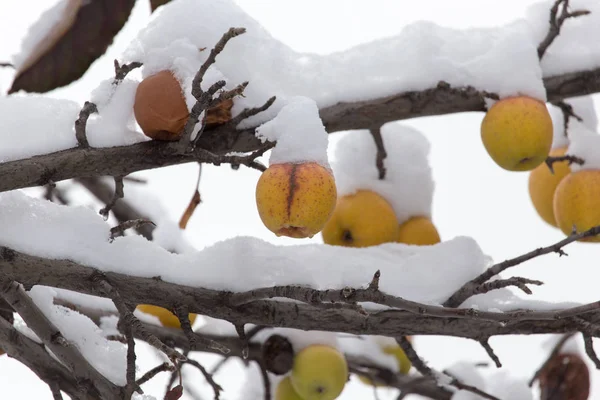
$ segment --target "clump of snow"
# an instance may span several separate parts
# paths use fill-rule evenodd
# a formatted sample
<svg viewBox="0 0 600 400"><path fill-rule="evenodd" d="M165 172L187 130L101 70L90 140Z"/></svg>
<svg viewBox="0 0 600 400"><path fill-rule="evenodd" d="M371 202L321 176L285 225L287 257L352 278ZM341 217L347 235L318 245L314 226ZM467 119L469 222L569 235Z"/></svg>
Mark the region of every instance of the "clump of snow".
<svg viewBox="0 0 600 400"><path fill-rule="evenodd" d="M12 56L12 63L18 71L27 67L36 58L45 53L54 40L58 39L62 34L72 23L79 8L79 1L67 0L61 0L51 7L45 10L34 24L29 27L28 31L21 44L20 52Z"/></svg>
<svg viewBox="0 0 600 400"><path fill-rule="evenodd" d="M112 85L112 79L103 81L97 89L92 93L91 101L97 105L98 113L91 114L88 120L86 130L88 141L92 147L107 147L128 145L144 141L150 140L148 137L137 131L133 114L133 106L138 82L130 79L125 79L118 86Z"/></svg>
<svg viewBox="0 0 600 400"><path fill-rule="evenodd" d="M187 253L194 252L196 249L188 242L184 236L184 230L181 229L177 223L164 219L153 231L152 238L154 243L170 251L178 253Z"/></svg>
<svg viewBox="0 0 600 400"><path fill-rule="evenodd" d="M63 306L54 305L53 300L56 294L54 288L35 286L28 292L31 298L44 314L61 332L66 339L73 344L96 370L116 385L122 386L126 384L125 374L126 362L126 347L120 342L106 340L101 330L86 316Z"/></svg>
<svg viewBox="0 0 600 400"><path fill-rule="evenodd" d="M571 0L569 4L569 11L580 10L588 10L592 14L566 20L559 34L554 40L542 59L541 64L544 76L552 76L570 72L590 70L596 68L600 65L600 49L592 38L600 37L600 3L596 0ZM549 17L550 9L556 1L552 0L544 0L529 7L526 13L526 19L530 25L532 32L530 36L534 39L535 43L540 43L548 32L549 26Z"/></svg>
<svg viewBox="0 0 600 400"><path fill-rule="evenodd" d="M35 155L49 153L75 147L77 143L74 129L74 125L80 110L80 105L73 101L51 98L34 94L26 95L13 95L6 97L0 97L0 149L0 162L6 162L31 157Z"/></svg>
<svg viewBox="0 0 600 400"><path fill-rule="evenodd" d="M187 38L196 47L212 48L231 26L247 28L245 34L231 40L223 52L217 57L215 67L226 77L229 84L235 85L245 81L250 82L243 98L237 98L233 110L234 115L244 108L263 104L270 96L277 95L277 101L272 108L245 122L252 125L269 120L292 96L304 96L314 99L320 108L342 101L368 100L410 90L421 90L433 87L442 79L454 86L469 85L497 93L502 97L518 93L527 94L542 100L546 99L536 47L539 41L533 38L528 23L522 20L500 27L457 30L421 21L406 26L400 34L360 45L348 50L327 55L319 55L297 52L274 38L256 21L231 0L221 0L198 2L194 0L182 0L165 5L160 13L142 30L124 53L124 60L141 61L154 49L165 48L180 39ZM207 57L208 50L201 55Z"/></svg>
<svg viewBox="0 0 600 400"><path fill-rule="evenodd" d="M299 284L321 289L341 289L347 286L362 287L369 283L378 268L381 272L380 290L407 299L429 303L441 303L465 282L480 274L489 262L474 240L466 237L459 237L434 246L420 247L391 243L367 249L361 249L315 244L279 246L254 238L238 237L217 243L198 252L183 254L173 254L140 236L123 236L110 242L110 226L93 210L81 207L68 207L45 201L31 198L18 191L0 193L0 226L11 226L11 230L0 230L0 244L29 254L56 259L68 259L104 270L144 277L161 276L163 280L175 283L221 290L241 291L276 285ZM224 280L222 276L237 276L236 280Z"/></svg>
<svg viewBox="0 0 600 400"><path fill-rule="evenodd" d="M586 126L581 123L572 120L569 124L569 137L570 143L568 149L567 154L576 156L581 158L586 162L582 165L575 163L571 164L571 169L573 172L581 170L592 169L600 169L600 134L587 128Z"/></svg>
<svg viewBox="0 0 600 400"><path fill-rule="evenodd" d="M14 316L15 316L13 326L16 330L30 339L40 344L44 343L39 337L32 329L27 326L23 320L19 315L15 313Z"/></svg>
<svg viewBox="0 0 600 400"><path fill-rule="evenodd" d="M596 131L598 127L598 118L596 112L593 98L588 95L587 96L583 96L566 99L565 102L573 107L573 112L582 119L581 123L589 129ZM568 136L565 134L564 123L564 114L560 108L549 103L547 103L548 110L552 119L553 125L553 141L552 148L568 147L569 142ZM574 129L572 123L575 122L574 125L578 125L579 121L572 117L569 120L569 130Z"/></svg>
<svg viewBox="0 0 600 400"><path fill-rule="evenodd" d="M269 161L270 165L284 163L316 162L326 168L330 168L327 155L328 135L319 116L319 111L315 102L307 97L294 97L281 109L275 118L256 128L256 136L263 141L276 141L277 145L271 152Z"/></svg>
<svg viewBox="0 0 600 400"><path fill-rule="evenodd" d="M378 170L376 166L376 145L369 131L364 130L351 132L345 135L336 146L332 166L334 173L339 197L352 194L359 190L372 190L386 199L392 206L400 224L412 217L421 216L431 218L434 187L431 168L428 159L430 144L424 135L414 128L398 123L391 123L383 126L381 132L387 155L384 161L386 172L385 180L378 179Z"/></svg>

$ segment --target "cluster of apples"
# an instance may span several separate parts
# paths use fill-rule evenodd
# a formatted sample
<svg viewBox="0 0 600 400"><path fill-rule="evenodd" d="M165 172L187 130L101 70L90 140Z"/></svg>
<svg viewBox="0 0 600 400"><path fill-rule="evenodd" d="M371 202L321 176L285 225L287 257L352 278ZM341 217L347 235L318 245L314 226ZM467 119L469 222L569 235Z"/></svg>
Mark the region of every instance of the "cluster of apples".
<svg viewBox="0 0 600 400"><path fill-rule="evenodd" d="M552 119L544 102L527 96L514 96L500 100L491 107L482 121L481 134L484 146L491 157L500 167L512 171L530 171L528 187L531 200L539 216L549 224L560 229L565 235L570 235L573 231L582 232L600 224L600 169L591 168L573 171L568 161L554 162L552 170L544 163L548 156L557 157L568 154L569 145L552 148L553 140L553 126ZM600 235L581 239L586 242L600 242Z"/></svg>

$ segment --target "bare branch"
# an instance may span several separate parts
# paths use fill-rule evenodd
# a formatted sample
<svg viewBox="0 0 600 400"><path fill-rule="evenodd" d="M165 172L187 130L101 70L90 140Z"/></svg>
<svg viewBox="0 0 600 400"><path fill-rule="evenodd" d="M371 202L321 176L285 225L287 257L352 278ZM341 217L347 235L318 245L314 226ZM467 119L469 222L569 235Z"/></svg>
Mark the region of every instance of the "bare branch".
<svg viewBox="0 0 600 400"><path fill-rule="evenodd" d="M135 346L135 342L133 334L132 326L128 324L124 324L124 328L126 340L127 341L126 378L125 394L124 399L130 399L134 391L138 389L135 378L136 372L136 361Z"/></svg>
<svg viewBox="0 0 600 400"><path fill-rule="evenodd" d="M106 219L107 219L110 211L115 205L118 200L124 198L124 184L122 176L115 176L114 178L115 186L115 190L114 195L110 202L103 208L98 212Z"/></svg>
<svg viewBox="0 0 600 400"><path fill-rule="evenodd" d="M48 385L51 391L53 398L53 400L63 400L63 396L62 396L59 384L53 381L49 383L48 384Z"/></svg>
<svg viewBox="0 0 600 400"><path fill-rule="evenodd" d="M499 358L495 353L493 349L489 343L488 339L481 339L483 340L479 340L479 342L486 351L488 355L492 360L495 364L497 368L501 368L502 367L502 363L501 363Z"/></svg>
<svg viewBox="0 0 600 400"><path fill-rule="evenodd" d="M165 362L153 368L147 372L141 377L136 381L137 386L139 387L153 378L158 374L162 372L172 371L176 370L175 369L173 365L166 362Z"/></svg>
<svg viewBox="0 0 600 400"><path fill-rule="evenodd" d="M552 174L554 174L554 170L553 167L554 163L567 161L569 165L569 166L574 163L579 164L577 165L582 165L586 162L582 158L572 155L564 155L562 156L548 156L545 161L546 164Z"/></svg>
<svg viewBox="0 0 600 400"><path fill-rule="evenodd" d="M119 85L131 71L144 65L140 62L133 62L126 64L120 65L117 59L114 60L115 77L112 85Z"/></svg>
<svg viewBox="0 0 600 400"><path fill-rule="evenodd" d="M20 284L13 281L4 274L0 274L0 295L16 310L26 323L61 362L79 379L89 380L104 398L117 398L122 395L120 388L112 383L95 369L84 357L76 346L66 340L62 334L42 312L25 291Z"/></svg>
<svg viewBox="0 0 600 400"><path fill-rule="evenodd" d="M153 232L155 228L155 224L150 221L147 216L123 198L114 205L111 210L116 219L127 229L133 228L142 236L151 241ZM106 204L110 203L114 195L113 189L100 178L77 178L75 181L83 186L94 196L100 201ZM132 181L133 177L124 177L123 180ZM140 224L135 223L135 226L129 226L130 223L134 223L134 221L140 221ZM147 221L147 223L141 223L141 221ZM117 231L116 237L119 233Z"/></svg>
<svg viewBox="0 0 600 400"><path fill-rule="evenodd" d="M435 374L433 370L428 366L425 363L417 354L409 340L404 336L396 337L396 341L402 349L415 368L424 376L428 377L435 378Z"/></svg>
<svg viewBox="0 0 600 400"><path fill-rule="evenodd" d="M386 173L386 169L384 165L384 161L387 155L383 141L383 138L381 132L381 127L376 127L369 130L371 134L375 143L376 149L376 158L375 162L379 173L378 178L382 181L385 177Z"/></svg>
<svg viewBox="0 0 600 400"><path fill-rule="evenodd" d="M490 291L508 287L512 286L516 286L526 294L531 295L532 293L530 289L526 286L527 284L536 285L543 285L543 282L537 280L533 280L521 277L511 277L511 278L493 281L482 284L474 290L473 295L486 293Z"/></svg>
<svg viewBox="0 0 600 400"><path fill-rule="evenodd" d="M195 367L202 373L206 380L212 388L214 393L214 399L219 400L221 391L223 391L222 387L214 381L213 377L200 363L195 360L188 358L184 363L189 364Z"/></svg>
<svg viewBox="0 0 600 400"><path fill-rule="evenodd" d="M596 369L600 369L600 360L597 355L594 349L593 345L593 341L592 337L584 333L582 333L583 336L585 349L586 353L590 359L594 364L596 368Z"/></svg>
<svg viewBox="0 0 600 400"><path fill-rule="evenodd" d="M538 55L539 59L542 59L545 53L548 48L560 33L562 26L567 19L574 18L590 14L590 12L586 10L578 10L571 12L568 11L569 4L569 0L556 0L550 11L550 25L549 30L546 36L538 46ZM562 6L561 14L558 14L559 8Z"/></svg>
<svg viewBox="0 0 600 400"><path fill-rule="evenodd" d="M86 129L88 120L91 114L98 112L97 106L93 103L86 101L79 114L78 118L75 122L75 133L79 148L89 148L89 143L87 139Z"/></svg>
<svg viewBox="0 0 600 400"><path fill-rule="evenodd" d="M600 226L596 226L586 231L579 233L575 233L556 243L546 247L542 247L514 258L506 260L500 263L494 265L489 268L483 273L474 279L468 282L453 294L444 304L445 307L458 307L467 299L473 295L478 289L478 287L496 275L511 267L515 266L540 256L551 253L556 253L560 256L568 255L561 248L580 239L593 236L600 234Z"/></svg>
<svg viewBox="0 0 600 400"><path fill-rule="evenodd" d="M149 224L156 226L153 222L147 219L134 219L136 220L131 220L123 222L116 226L111 228L110 232L111 234L111 240L118 236L122 236L124 232L128 229L134 228L135 230L139 229L142 225Z"/></svg>
<svg viewBox="0 0 600 400"><path fill-rule="evenodd" d="M573 111L573 106L562 100L552 103L556 107L560 108L563 114L563 120L564 136L568 138L568 129L570 118L576 118L579 122L583 122L582 118ZM552 168L551 169L552 172Z"/></svg>
<svg viewBox="0 0 600 400"><path fill-rule="evenodd" d="M228 123L229 124L234 127L238 127L236 126L245 119L246 119L267 110L276 100L276 96L273 96L267 100L262 106L253 108L247 108L243 110L236 116L231 119Z"/></svg>

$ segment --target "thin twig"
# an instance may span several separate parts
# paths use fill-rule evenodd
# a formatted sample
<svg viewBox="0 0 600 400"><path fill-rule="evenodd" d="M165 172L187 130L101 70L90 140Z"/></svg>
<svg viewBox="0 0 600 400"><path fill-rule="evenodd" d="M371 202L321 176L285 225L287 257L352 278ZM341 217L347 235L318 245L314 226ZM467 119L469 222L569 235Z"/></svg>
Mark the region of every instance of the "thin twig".
<svg viewBox="0 0 600 400"><path fill-rule="evenodd" d="M107 219L110 211L114 206L116 202L124 197L124 187L123 176L114 176L115 187L115 191L112 200L103 208L98 213Z"/></svg>
<svg viewBox="0 0 600 400"><path fill-rule="evenodd" d="M110 234L111 240L119 236L122 236L125 231L132 228L137 230L142 226L146 224L150 224L156 226L153 222L147 219L141 219L129 220L121 223L118 225L110 229Z"/></svg>
<svg viewBox="0 0 600 400"><path fill-rule="evenodd" d="M132 329L145 339L144 340L165 354L173 362L186 360L185 356L177 351L166 345L155 336L148 332L140 321L134 316L129 307L121 297L117 290L111 285L101 273L95 272L91 279L113 302L120 314L122 323L131 325Z"/></svg>
<svg viewBox="0 0 600 400"><path fill-rule="evenodd" d="M79 114L78 118L75 122L75 133L79 148L89 148L89 143L87 139L86 126L87 128L87 122L91 114L98 112L97 106L93 103L86 101Z"/></svg>
<svg viewBox="0 0 600 400"><path fill-rule="evenodd" d="M131 71L144 65L140 62L133 62L121 65L119 63L115 58L114 63L115 73L115 77L113 81L113 85L119 85Z"/></svg>
<svg viewBox="0 0 600 400"><path fill-rule="evenodd" d="M486 351L488 355L492 360L495 364L497 368L501 368L502 364L499 358L495 353L493 349L489 343L488 339L481 339L483 340L479 340L479 342Z"/></svg>
<svg viewBox="0 0 600 400"><path fill-rule="evenodd" d="M383 180L386 175L386 169L384 163L384 161L387 155L384 144L380 126L370 129L370 132L373 138L376 148L376 156L375 163L378 170L378 179Z"/></svg>
<svg viewBox="0 0 600 400"><path fill-rule="evenodd" d="M162 372L173 371L175 370L174 365L169 363L165 362L153 368L147 372L141 377L136 381L137 386L140 386L147 382L153 378L158 374Z"/></svg>
<svg viewBox="0 0 600 400"><path fill-rule="evenodd" d="M596 368L596 369L600 369L600 360L593 346L593 341L592 336L582 333L586 353L590 359L594 364Z"/></svg>
<svg viewBox="0 0 600 400"><path fill-rule="evenodd" d="M600 234L600 226L596 226L586 231L579 233L575 233L570 235L564 239L546 247L542 247L519 256L494 265L490 267L484 272L474 279L466 283L451 296L443 305L446 307L458 307L476 291L480 285L509 268L520 264L540 256L551 253L556 253L560 256L564 256L568 255L561 249L567 245L583 238L594 236Z"/></svg>
<svg viewBox="0 0 600 400"><path fill-rule="evenodd" d="M202 373L206 380L212 388L214 393L214 399L219 400L221 391L223 391L222 387L214 381L213 377L200 363L195 360L188 358L185 363L191 365L195 367Z"/></svg>
<svg viewBox="0 0 600 400"><path fill-rule="evenodd" d="M507 279L497 280L485 283L479 286L474 290L473 295L481 294L507 287L514 286L518 288L528 295L532 295L532 291L526 286L527 284L534 285L543 285L543 282L536 280L532 280L527 278L519 277L512 277Z"/></svg>
<svg viewBox="0 0 600 400"><path fill-rule="evenodd" d="M271 400L271 383L269 375L267 370L261 362L257 361L257 363L260 369L261 375L263 380L264 392L264 400Z"/></svg>
<svg viewBox="0 0 600 400"><path fill-rule="evenodd" d="M125 395L124 398L126 399L130 399L133 393L137 388L135 377L136 373L136 361L135 344L135 340L133 334L132 326L128 324L124 324L125 335L127 342L127 354L126 377Z"/></svg>
<svg viewBox="0 0 600 400"><path fill-rule="evenodd" d="M578 10L571 12L568 11L569 4L569 0L556 0L550 11L549 26L550 24L549 30L546 36L538 46L538 55L539 59L542 59L545 53L548 48L560 33L562 26L567 19L574 18L590 14L589 10ZM562 9L559 16L558 11L562 4Z"/></svg>
<svg viewBox="0 0 600 400"><path fill-rule="evenodd" d="M396 337L396 341L413 365L423 376L430 377L435 377L434 371L428 366L425 363L417 354L409 340L404 336Z"/></svg>
<svg viewBox="0 0 600 400"><path fill-rule="evenodd" d="M551 103L555 106L561 109L563 116L563 120L564 136L568 138L568 132L569 122L571 118L576 118L579 122L583 122L582 118L573 111L573 106L569 104L563 100L559 101Z"/></svg>
<svg viewBox="0 0 600 400"><path fill-rule="evenodd" d="M262 106L253 108L246 108L240 112L237 116L233 117L227 124L237 127L238 124L243 121L243 120L258 114L261 112L265 111L276 101L276 96L273 96L267 100Z"/></svg>
<svg viewBox="0 0 600 400"><path fill-rule="evenodd" d="M179 222L179 228L183 230L186 228L188 223L197 207L201 202L201 197L199 189L201 180L202 172L202 163L198 163L198 176L195 190L193 195L186 209L182 215Z"/></svg>
<svg viewBox="0 0 600 400"><path fill-rule="evenodd" d="M574 163L582 166L585 162L585 160L579 157L572 155L564 155L562 156L548 156L545 161L545 163L549 169L552 174L554 174L554 169L553 167L554 163L567 161L569 166Z"/></svg>
<svg viewBox="0 0 600 400"><path fill-rule="evenodd" d="M528 387L532 387L534 383L539 377L542 372L551 361L560 351L568 339L569 340L575 333L572 332L564 335L555 345L546 361L537 369L533 376L528 383Z"/></svg>

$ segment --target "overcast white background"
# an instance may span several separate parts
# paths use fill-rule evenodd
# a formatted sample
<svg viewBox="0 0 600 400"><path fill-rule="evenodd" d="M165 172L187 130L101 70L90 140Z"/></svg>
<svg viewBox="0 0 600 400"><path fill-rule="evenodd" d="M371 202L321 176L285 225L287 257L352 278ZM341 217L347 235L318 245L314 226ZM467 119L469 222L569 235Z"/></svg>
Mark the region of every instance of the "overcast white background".
<svg viewBox="0 0 600 400"><path fill-rule="evenodd" d="M543 222L534 211L527 192L527 173L513 173L502 170L493 163L482 146L479 135L482 113L467 113L403 121L420 129L433 144L430 158L436 185L433 207L433 219L444 240L463 235L474 237L485 253L499 261L559 240L564 235ZM237 0L239 4L277 38L296 50L323 54L338 51L375 39L399 33L405 25L417 20L428 20L448 27L463 28L501 25L523 16L531 0L425 0L353 1L331 0L273 1ZM242 167L236 172L227 167L204 166L201 188L203 201L188 225L187 239L198 249L224 239L240 235L256 236L274 243L287 244L300 243L296 240L277 238L261 224L254 202L254 190L259 172ZM514 274L544 281L546 286L535 288L534 297L547 300L585 302L598 300L597 280L600 245L574 244L567 248L569 257L545 256L513 269ZM99 81L113 74L112 63L147 20L150 13L147 1L138 0L132 16L104 57L96 61L81 80L48 95L84 102ZM146 189L157 195L173 221L177 221L192 195L197 173L197 165L184 165L136 174L150 179ZM0 61L7 60L17 51L29 25L46 9L54 4L54 0L4 1L0 7ZM432 337L418 337L416 343L419 353L434 366L442 368L460 359L468 361L487 361L485 353L478 344L467 340ZM539 349L541 337L517 338L492 338L491 343L509 372L530 377L545 356ZM4 356L0 360L0 398L52 399L48 388L22 365ZM237 366L216 379L227 389L221 398L234 400L240 387L241 367ZM371 390L357 385L344 393L343 399L369 398ZM0 73L0 91L5 92L10 85L12 72L5 68ZM153 360L143 365L142 370L153 367L156 359L146 351L140 360ZM339 137L345 133L331 134L331 149ZM320 235L299 242L321 242ZM211 392L201 388L207 399ZM162 392L153 393L149 386L148 393L160 396ZM600 103L595 95L596 109Z"/></svg>

